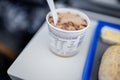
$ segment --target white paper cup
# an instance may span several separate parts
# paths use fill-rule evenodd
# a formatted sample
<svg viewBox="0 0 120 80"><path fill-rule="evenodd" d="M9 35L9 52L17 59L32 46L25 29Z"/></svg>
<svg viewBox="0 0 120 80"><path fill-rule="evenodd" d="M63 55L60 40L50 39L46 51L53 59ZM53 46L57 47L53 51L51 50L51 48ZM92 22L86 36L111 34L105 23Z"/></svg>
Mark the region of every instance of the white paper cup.
<svg viewBox="0 0 120 80"><path fill-rule="evenodd" d="M70 12L74 14L78 14L79 15L86 20L88 25L86 25L88 26L80 30L70 31L65 30L55 27L49 23L48 19L51 15L51 12L48 13L46 17L46 20L48 24L49 36L49 47L52 52L60 56L65 56L63 57L71 56L75 55L77 53L82 49L78 48L80 47L80 43L81 43L85 35L86 30L87 30L90 25L90 21L86 14L85 14L82 12L78 10L69 8L59 8L61 9L56 9L56 12L61 12L59 13L66 12Z"/></svg>

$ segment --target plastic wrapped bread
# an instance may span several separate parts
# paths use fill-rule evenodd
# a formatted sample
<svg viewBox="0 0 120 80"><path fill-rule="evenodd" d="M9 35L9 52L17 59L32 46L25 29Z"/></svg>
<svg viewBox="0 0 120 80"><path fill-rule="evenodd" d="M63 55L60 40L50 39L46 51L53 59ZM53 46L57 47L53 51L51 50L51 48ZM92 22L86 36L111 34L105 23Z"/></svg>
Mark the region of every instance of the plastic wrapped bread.
<svg viewBox="0 0 120 80"><path fill-rule="evenodd" d="M120 45L116 45L109 47L105 52L102 58L99 70L99 80L120 80Z"/></svg>

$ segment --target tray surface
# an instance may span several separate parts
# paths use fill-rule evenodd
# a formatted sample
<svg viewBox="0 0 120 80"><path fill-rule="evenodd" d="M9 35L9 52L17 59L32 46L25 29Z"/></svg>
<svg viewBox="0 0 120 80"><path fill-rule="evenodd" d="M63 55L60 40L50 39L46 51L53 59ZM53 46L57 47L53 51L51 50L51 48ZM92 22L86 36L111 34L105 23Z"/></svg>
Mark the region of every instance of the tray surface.
<svg viewBox="0 0 120 80"><path fill-rule="evenodd" d="M96 27L92 42L90 46L90 47L86 61L86 64L85 64L83 73L82 80L98 80L98 73L99 67L101 60L101 59L103 55L103 54L108 47L112 45L108 44L107 44L103 42L100 36L102 28L106 26L109 27L114 28L120 30L120 25L118 25L106 22L100 21L99 20L97 27Z"/></svg>

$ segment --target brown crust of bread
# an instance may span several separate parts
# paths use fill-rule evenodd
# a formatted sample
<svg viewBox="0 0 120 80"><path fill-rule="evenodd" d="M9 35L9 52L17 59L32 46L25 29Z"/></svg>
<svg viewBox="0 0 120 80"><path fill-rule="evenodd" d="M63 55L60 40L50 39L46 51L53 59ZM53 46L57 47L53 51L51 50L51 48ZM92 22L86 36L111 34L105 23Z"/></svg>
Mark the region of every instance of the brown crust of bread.
<svg viewBox="0 0 120 80"><path fill-rule="evenodd" d="M99 70L99 80L120 80L120 45L114 45L110 47L109 47L105 52L102 58Z"/></svg>

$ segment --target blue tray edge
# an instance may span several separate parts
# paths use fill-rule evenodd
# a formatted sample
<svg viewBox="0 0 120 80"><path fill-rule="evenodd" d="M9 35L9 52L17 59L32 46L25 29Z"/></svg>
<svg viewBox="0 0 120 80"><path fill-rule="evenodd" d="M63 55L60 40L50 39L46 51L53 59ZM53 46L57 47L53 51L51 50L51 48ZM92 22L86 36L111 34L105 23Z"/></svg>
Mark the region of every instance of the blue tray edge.
<svg viewBox="0 0 120 80"><path fill-rule="evenodd" d="M120 25L118 25L106 22L100 21L98 21L98 24L95 30L95 35L94 33L92 41L90 45L90 50L89 48L88 53L84 68L82 78L82 80L90 80L91 75L92 71L92 69L94 61L95 56L98 43L97 41L98 41L100 34L99 34L102 28L106 25L110 27L120 29Z"/></svg>

